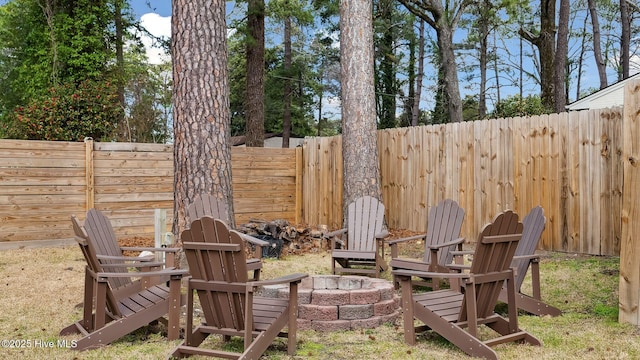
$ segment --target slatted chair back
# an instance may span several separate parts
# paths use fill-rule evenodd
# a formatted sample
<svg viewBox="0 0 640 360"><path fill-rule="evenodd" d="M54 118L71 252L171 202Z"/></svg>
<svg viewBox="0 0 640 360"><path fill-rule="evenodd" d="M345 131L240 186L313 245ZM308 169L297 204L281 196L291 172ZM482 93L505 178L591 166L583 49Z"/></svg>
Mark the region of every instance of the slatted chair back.
<svg viewBox="0 0 640 360"><path fill-rule="evenodd" d="M518 243L522 236L523 225L519 220L518 215L510 209L496 216L492 223L486 225L479 235L470 270L474 275L474 283L477 313L477 319L486 318L493 315L496 303L505 281L511 274L510 266ZM458 321L467 321L466 299L462 306Z"/></svg>
<svg viewBox="0 0 640 360"><path fill-rule="evenodd" d="M187 223L189 223L204 216L209 216L213 218L222 220L231 226L227 204L224 200L217 198L210 194L197 194L195 197L193 202L187 206Z"/></svg>
<svg viewBox="0 0 640 360"><path fill-rule="evenodd" d="M350 203L348 207L347 246L348 250L373 252L377 251L375 234L381 233L384 225L384 216L385 208L382 202L375 198L370 196L363 196Z"/></svg>
<svg viewBox="0 0 640 360"><path fill-rule="evenodd" d="M464 209L459 206L457 202L451 199L446 199L441 201L435 206L430 209L428 217L427 228L427 232L425 238L425 248L423 261L428 264L432 262L429 246L441 244L457 239L460 235L465 213ZM444 247L439 249L437 263L441 265L450 264L452 260L451 247Z"/></svg>
<svg viewBox="0 0 640 360"><path fill-rule="evenodd" d="M74 214L71 219L75 237L86 261L88 269L95 273L103 272L104 270L100 262L96 256L95 248L92 244L91 240L85 229ZM107 291L106 304L109 312L117 316L121 316L121 314L114 295L110 288ZM89 313L84 315L83 326L87 329L92 328L90 317L91 313L89 310ZM86 293L84 301L90 303L93 299L93 294ZM85 288L93 288L89 284L85 284ZM90 311L92 306L87 306Z"/></svg>
<svg viewBox="0 0 640 360"><path fill-rule="evenodd" d="M523 232L521 241L519 243L514 256L526 256L534 254L536 250L541 237L542 232L544 231L546 223L546 219L544 215L544 209L540 206L536 206L525 216L522 222L523 224ZM519 259L515 258L512 263L512 267L516 268L516 275L515 283L516 291L519 291L527 273L527 270L530 264L530 260L526 258Z"/></svg>
<svg viewBox="0 0 640 360"><path fill-rule="evenodd" d="M192 278L190 282L197 291L207 325L222 329L244 330L245 325L246 285L248 281L244 243L239 233L230 229L223 221L205 215L191 223L191 227L180 234Z"/></svg>
<svg viewBox="0 0 640 360"><path fill-rule="evenodd" d="M122 257L123 254L118 243L117 238L111 223L104 213L92 207L87 213L87 216L84 222L84 227L92 242L97 256L115 256ZM128 269L121 267L110 267L109 264L121 264L122 260L108 260L102 259L100 261L105 272L118 272L127 273ZM109 283L113 289L131 284L131 279L127 277L121 278L109 278Z"/></svg>

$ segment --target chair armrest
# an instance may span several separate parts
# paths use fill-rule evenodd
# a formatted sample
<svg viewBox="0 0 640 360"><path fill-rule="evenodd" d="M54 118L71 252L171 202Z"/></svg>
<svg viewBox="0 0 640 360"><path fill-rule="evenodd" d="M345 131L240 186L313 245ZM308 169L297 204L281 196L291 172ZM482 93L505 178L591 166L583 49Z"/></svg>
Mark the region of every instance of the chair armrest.
<svg viewBox="0 0 640 360"><path fill-rule="evenodd" d="M450 273L434 272L411 270L392 270L392 274L396 276L405 277L410 277L415 276L413 277L432 278L440 278L449 279L453 278L460 279L466 279L471 278L471 275L466 273Z"/></svg>
<svg viewBox="0 0 640 360"><path fill-rule="evenodd" d="M299 282L304 278L308 277L308 274L300 273L296 273L273 279L248 282L246 286L248 291L252 292L254 288L261 286L282 284Z"/></svg>
<svg viewBox="0 0 640 360"><path fill-rule="evenodd" d="M248 242L258 246L269 246L269 242L262 240L244 233L239 233L242 239Z"/></svg>
<svg viewBox="0 0 640 360"><path fill-rule="evenodd" d="M408 237L398 239L390 240L385 241L386 244L390 245L394 245L412 240L423 238L427 235L425 234L418 234L420 235L416 235Z"/></svg>
<svg viewBox="0 0 640 360"><path fill-rule="evenodd" d="M464 243L465 239L466 238L458 238L453 240L439 244L431 245L428 246L429 249L438 249L450 246L458 245Z"/></svg>
<svg viewBox="0 0 640 360"><path fill-rule="evenodd" d="M165 262L139 262L137 263L124 263L100 264L104 267L109 268L136 268L136 269L152 267L161 267L166 265Z"/></svg>
<svg viewBox="0 0 640 360"><path fill-rule="evenodd" d="M450 269L459 271L468 270L470 269L470 265L460 264L447 264L446 267Z"/></svg>
<svg viewBox="0 0 640 360"><path fill-rule="evenodd" d="M161 252L176 252L180 250L180 248L174 247L159 248L155 247L121 247L120 249L124 251L124 250L129 251L142 251Z"/></svg>
<svg viewBox="0 0 640 360"><path fill-rule="evenodd" d="M523 255L515 256L514 255L513 260L538 260L540 259L540 255L532 254L530 255Z"/></svg>
<svg viewBox="0 0 640 360"><path fill-rule="evenodd" d="M337 230L324 234L323 237L328 238L334 237L346 233L348 229L346 228L341 229Z"/></svg>
<svg viewBox="0 0 640 360"><path fill-rule="evenodd" d="M153 271L143 273L144 276L175 276L182 277L189 274L188 270L176 269L169 270L165 270ZM98 279L119 278L141 277L141 273L117 273L103 272L99 272L94 274Z"/></svg>
<svg viewBox="0 0 640 360"><path fill-rule="evenodd" d="M147 263L151 261L156 259L154 255L145 256L139 257L141 256L123 256L101 255L96 255L99 261L100 260L108 260L123 261L121 262L127 261L131 261L135 263L140 263L144 262ZM149 264L144 265L149 267Z"/></svg>
<svg viewBox="0 0 640 360"><path fill-rule="evenodd" d="M456 250L449 252L454 256L472 255L474 254L474 251L472 250Z"/></svg>
<svg viewBox="0 0 640 360"><path fill-rule="evenodd" d="M338 235L342 235L346 233L347 233L348 229L344 228L342 229L337 230L324 234L323 237L324 238L331 242L330 243L330 249L332 250L337 249L336 247L336 243L339 243L344 248L345 244L344 240L337 238Z"/></svg>

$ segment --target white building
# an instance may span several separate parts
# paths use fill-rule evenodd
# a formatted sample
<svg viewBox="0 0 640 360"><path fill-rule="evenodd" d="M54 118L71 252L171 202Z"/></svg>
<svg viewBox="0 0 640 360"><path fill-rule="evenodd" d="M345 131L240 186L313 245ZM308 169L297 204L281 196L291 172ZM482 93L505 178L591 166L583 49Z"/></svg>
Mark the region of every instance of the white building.
<svg viewBox="0 0 640 360"><path fill-rule="evenodd" d="M615 107L623 105L624 91L625 85L632 80L640 80L640 72L626 79L610 85L603 89L595 92L566 106L567 111L587 110L594 109L599 109Z"/></svg>

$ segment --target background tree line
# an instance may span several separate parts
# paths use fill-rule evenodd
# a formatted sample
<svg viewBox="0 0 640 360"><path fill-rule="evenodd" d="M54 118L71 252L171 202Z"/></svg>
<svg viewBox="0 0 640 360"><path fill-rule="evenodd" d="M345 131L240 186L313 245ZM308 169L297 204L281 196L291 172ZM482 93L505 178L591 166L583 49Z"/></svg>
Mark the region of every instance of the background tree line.
<svg viewBox="0 0 640 360"><path fill-rule="evenodd" d="M587 0L548 2L509 0L497 1L373 0L375 114L378 128L416 125L563 111L565 104L633 74L639 29L637 24L638 6L634 1ZM171 64L149 64L140 37L145 33L126 0L12 0L0 7L0 137L57 140L80 140L88 135L96 139L142 142L167 142L172 140ZM230 96L231 135L247 134L248 145L260 146L265 132L282 133L288 146L288 136L331 135L340 131L340 72L338 38L338 1L330 0L301 1L297 0L249 0L235 3L233 12L227 14L230 31L227 37ZM588 75L598 73L596 82Z"/></svg>

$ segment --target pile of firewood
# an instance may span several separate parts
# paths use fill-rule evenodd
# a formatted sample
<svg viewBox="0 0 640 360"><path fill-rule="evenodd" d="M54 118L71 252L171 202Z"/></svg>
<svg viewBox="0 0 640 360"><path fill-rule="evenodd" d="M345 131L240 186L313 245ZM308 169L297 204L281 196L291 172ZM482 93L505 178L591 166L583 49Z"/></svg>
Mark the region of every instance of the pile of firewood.
<svg viewBox="0 0 640 360"><path fill-rule="evenodd" d="M248 223L239 225L237 230L251 236L267 235L275 239L283 239L282 255L291 254L298 254L318 252L329 248L327 242L322 236L326 231L326 227L322 226L315 228L308 227L304 225L292 225L287 220L280 219L269 221L251 219Z"/></svg>

